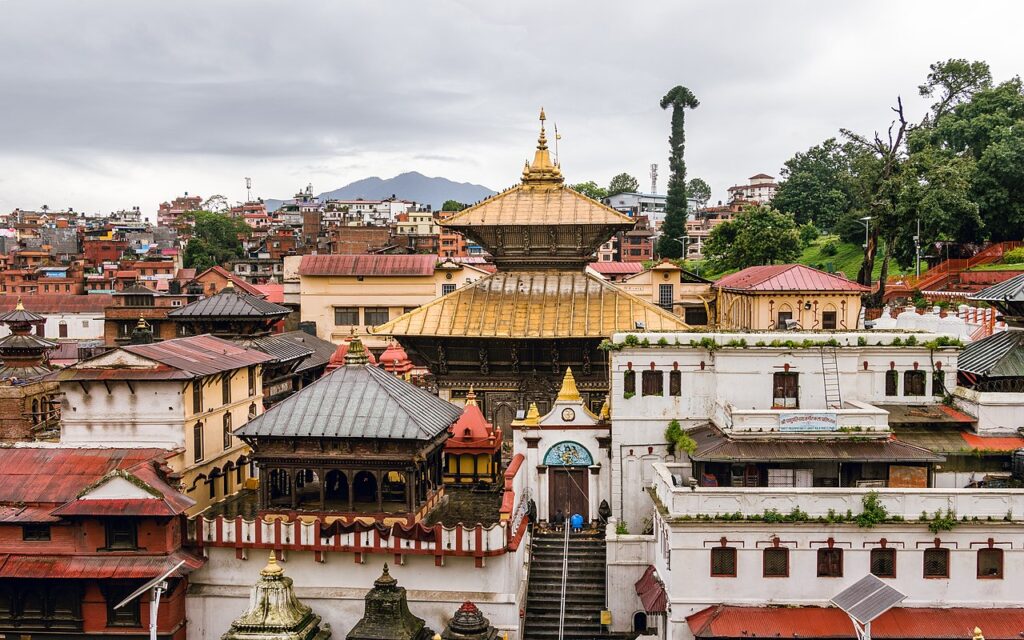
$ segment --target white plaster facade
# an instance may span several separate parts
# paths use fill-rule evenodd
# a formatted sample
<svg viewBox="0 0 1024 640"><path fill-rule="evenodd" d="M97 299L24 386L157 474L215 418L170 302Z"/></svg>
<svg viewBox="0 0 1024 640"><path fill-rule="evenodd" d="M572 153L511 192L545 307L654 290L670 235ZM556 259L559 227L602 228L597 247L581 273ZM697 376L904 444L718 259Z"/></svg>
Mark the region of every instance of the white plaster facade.
<svg viewBox="0 0 1024 640"><path fill-rule="evenodd" d="M43 337L48 339L93 340L104 340L104 314L103 309L95 311L75 312L58 312L40 313L45 319ZM0 328L0 337L4 337L11 333L9 327L3 324Z"/></svg>

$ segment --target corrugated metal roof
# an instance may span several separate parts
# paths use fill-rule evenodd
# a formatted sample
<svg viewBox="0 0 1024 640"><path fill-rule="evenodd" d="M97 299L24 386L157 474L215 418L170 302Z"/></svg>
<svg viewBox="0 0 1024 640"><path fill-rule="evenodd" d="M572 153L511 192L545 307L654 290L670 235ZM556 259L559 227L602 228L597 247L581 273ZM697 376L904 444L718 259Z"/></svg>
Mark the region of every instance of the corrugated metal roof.
<svg viewBox="0 0 1024 640"><path fill-rule="evenodd" d="M57 516L157 516L168 517L176 515L181 512L163 500L155 499L103 499L73 500L53 510L50 515Z"/></svg>
<svg viewBox="0 0 1024 640"><path fill-rule="evenodd" d="M299 268L299 274L306 276L432 276L439 257L432 255L307 255L302 257Z"/></svg>
<svg viewBox="0 0 1024 640"><path fill-rule="evenodd" d="M286 362L312 355L315 351L310 347L296 341L285 339L278 335L276 336L267 336L237 341L248 348L257 350L272 356L276 362Z"/></svg>
<svg viewBox="0 0 1024 640"><path fill-rule="evenodd" d="M490 275L375 328L374 333L399 336L448 336L478 338L503 337L528 338L609 338L614 332L637 331L639 322L646 331L684 331L689 328L682 319L651 303L630 294L597 276L578 271L507 271Z"/></svg>
<svg viewBox="0 0 1024 640"><path fill-rule="evenodd" d="M602 274L617 275L641 273L644 269L642 263L636 262L614 262L599 261L593 262L588 265L592 270Z"/></svg>
<svg viewBox="0 0 1024 640"><path fill-rule="evenodd" d="M715 288L749 291L844 291L857 292L868 291L866 287L839 276L798 264L783 264L751 267L723 277L714 283Z"/></svg>
<svg viewBox="0 0 1024 640"><path fill-rule="evenodd" d="M1024 274L1021 274L1005 281L982 290L970 296L968 298L972 300L991 301L1024 301Z"/></svg>
<svg viewBox="0 0 1024 640"><path fill-rule="evenodd" d="M43 321L43 317L24 308L18 309L16 302L11 310L0 315L0 323L35 323Z"/></svg>
<svg viewBox="0 0 1024 640"><path fill-rule="evenodd" d="M263 297L263 293L254 286L218 265L216 265L207 269L193 278L193 281L200 280L207 274L212 272L232 282L233 285L246 293L259 297Z"/></svg>
<svg viewBox="0 0 1024 640"><path fill-rule="evenodd" d="M856 634L848 616L838 608L806 607L748 607L717 605L697 612L686 619L695 638L799 638L803 640L818 638L855 638ZM1019 640L1024 631L1024 608L922 608L896 607L883 614L871 622L871 634L873 638L899 640L925 639L960 640L971 638L975 627L983 629L986 640Z"/></svg>
<svg viewBox="0 0 1024 640"><path fill-rule="evenodd" d="M344 365L276 405L236 430L234 434L244 437L268 436L407 439L428 440L443 432L457 420L461 413L459 408L372 365Z"/></svg>
<svg viewBox="0 0 1024 640"><path fill-rule="evenodd" d="M845 462L858 461L900 461L937 462L946 459L926 449L893 439L850 441L839 439L814 439L794 440L778 438L750 439L731 439L715 426L709 424L690 431L690 435L698 445L690 458L697 461L765 461L830 460Z"/></svg>
<svg viewBox="0 0 1024 640"><path fill-rule="evenodd" d="M148 344L123 346L123 350L198 376L203 376L232 370L269 361L271 357L261 352L239 346L229 341L209 335L202 335L174 339Z"/></svg>
<svg viewBox="0 0 1024 640"><path fill-rule="evenodd" d="M183 560L187 563L172 575L181 577L202 566L203 560L184 551L179 551L168 555L123 555L107 554L94 556L76 555L56 555L12 554L0 557L0 577L7 578L79 579L148 579L156 577L169 570Z"/></svg>
<svg viewBox="0 0 1024 640"><path fill-rule="evenodd" d="M666 613L667 595L664 586L657 577L655 566L650 565L642 576L634 585L636 593L640 598L645 610L649 613Z"/></svg>
<svg viewBox="0 0 1024 640"><path fill-rule="evenodd" d="M112 305L112 296L107 294L66 295L59 294L27 294L20 297L25 308L35 313L41 314L62 313L102 313L105 307ZM0 311L6 311L13 310L19 298L12 295L0 295Z"/></svg>
<svg viewBox="0 0 1024 640"><path fill-rule="evenodd" d="M961 350L957 362L958 370L980 376L993 377L1017 377L1024 376L1024 330L1012 330L996 333L981 340L969 343Z"/></svg>
<svg viewBox="0 0 1024 640"><path fill-rule="evenodd" d="M290 313L290 309L267 301L261 298L243 292L232 287L223 289L214 295L203 298L167 313L167 317L184 319L195 318L261 318L284 317Z"/></svg>
<svg viewBox="0 0 1024 640"><path fill-rule="evenodd" d="M318 338L300 330L297 330L276 335L280 339L293 341L302 346L310 348L313 352L299 364L296 373L320 366L325 366L337 349L337 345L329 341Z"/></svg>

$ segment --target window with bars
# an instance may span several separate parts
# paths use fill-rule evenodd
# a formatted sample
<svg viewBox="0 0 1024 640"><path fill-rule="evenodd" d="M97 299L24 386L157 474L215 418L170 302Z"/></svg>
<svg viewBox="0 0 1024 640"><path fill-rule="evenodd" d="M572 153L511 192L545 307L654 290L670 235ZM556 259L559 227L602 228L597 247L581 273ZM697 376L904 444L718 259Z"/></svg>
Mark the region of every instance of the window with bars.
<svg viewBox="0 0 1024 640"><path fill-rule="evenodd" d="M675 397L681 396L681 371L674 370L669 372L669 395Z"/></svg>
<svg viewBox="0 0 1024 640"><path fill-rule="evenodd" d="M736 577L737 573L737 552L736 548L730 547L715 547L711 549L711 576L716 577Z"/></svg>
<svg viewBox="0 0 1024 640"><path fill-rule="evenodd" d="M870 572L877 577L884 578L896 578L896 550L891 548L877 548L871 550L870 559Z"/></svg>
<svg viewBox="0 0 1024 640"><path fill-rule="evenodd" d="M672 310L672 306L674 294L674 289L672 284L659 284L659 299L658 304L664 309L670 311Z"/></svg>
<svg viewBox="0 0 1024 640"><path fill-rule="evenodd" d="M824 311L822 314L822 328L826 330L835 330L837 327L837 311Z"/></svg>
<svg viewBox="0 0 1024 640"><path fill-rule="evenodd" d="M977 578L984 579L1003 579L1003 550L998 548L983 548L978 550L977 557Z"/></svg>
<svg viewBox="0 0 1024 640"><path fill-rule="evenodd" d="M708 325L708 316L706 308L702 307L687 307L684 311L684 319L687 325Z"/></svg>
<svg viewBox="0 0 1024 640"><path fill-rule="evenodd" d="M791 372L777 372L773 374L773 406L777 408L799 408L798 391L798 374Z"/></svg>
<svg viewBox="0 0 1024 640"><path fill-rule="evenodd" d="M663 372L655 370L647 370L642 372L642 396L663 396Z"/></svg>
<svg viewBox="0 0 1024 640"><path fill-rule="evenodd" d="M898 396L898 391L899 373L895 369L891 369L885 372L885 396Z"/></svg>
<svg viewBox="0 0 1024 640"><path fill-rule="evenodd" d="M925 396L926 379L925 372L920 370L913 370L904 372L904 396Z"/></svg>
<svg viewBox="0 0 1024 640"><path fill-rule="evenodd" d="M357 307L334 307L335 323L336 326L353 326L359 324L359 311Z"/></svg>
<svg viewBox="0 0 1024 640"><path fill-rule="evenodd" d="M388 307L366 307L363 312L365 324L368 326L375 326L387 323L390 320Z"/></svg>
<svg viewBox="0 0 1024 640"><path fill-rule="evenodd" d="M636 379L636 372L630 369L624 372L623 378L624 390L624 394L632 396L635 395Z"/></svg>
<svg viewBox="0 0 1024 640"><path fill-rule="evenodd" d="M817 552L817 577L843 577L843 550L836 548L820 548Z"/></svg>
<svg viewBox="0 0 1024 640"><path fill-rule="evenodd" d="M441 286L441 294L444 295L450 294L456 290L456 285L453 283L443 283Z"/></svg>
<svg viewBox="0 0 1024 640"><path fill-rule="evenodd" d="M923 559L923 574L925 578L949 578L949 550L940 548L932 548L924 550Z"/></svg>
<svg viewBox="0 0 1024 640"><path fill-rule="evenodd" d="M50 525L42 524L28 524L22 526L22 536L24 541L51 541L51 536Z"/></svg>
<svg viewBox="0 0 1024 640"><path fill-rule="evenodd" d="M764 549L763 554L763 577L788 577L789 573L789 549L785 547L769 547Z"/></svg>

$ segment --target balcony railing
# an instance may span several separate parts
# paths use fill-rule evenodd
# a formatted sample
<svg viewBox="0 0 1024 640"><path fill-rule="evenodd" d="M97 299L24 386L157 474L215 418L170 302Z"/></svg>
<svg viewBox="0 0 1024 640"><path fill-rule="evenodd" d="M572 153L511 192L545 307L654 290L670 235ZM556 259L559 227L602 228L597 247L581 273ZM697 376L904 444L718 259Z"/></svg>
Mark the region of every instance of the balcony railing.
<svg viewBox="0 0 1024 640"><path fill-rule="evenodd" d="M762 436L766 434L804 436L809 434L839 437L887 436L889 432L888 412L861 401L844 401L842 408L800 409L796 408L740 409L730 403L720 400L716 404L714 420L725 432L735 437L750 436Z"/></svg>

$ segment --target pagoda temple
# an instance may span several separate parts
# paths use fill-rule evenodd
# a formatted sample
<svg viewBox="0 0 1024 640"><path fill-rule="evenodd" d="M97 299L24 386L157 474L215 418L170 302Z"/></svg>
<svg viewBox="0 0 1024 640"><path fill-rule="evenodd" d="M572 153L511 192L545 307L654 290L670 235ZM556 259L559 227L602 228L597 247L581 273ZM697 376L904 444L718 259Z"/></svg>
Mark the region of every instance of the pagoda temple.
<svg viewBox="0 0 1024 640"><path fill-rule="evenodd" d="M16 379L24 381L50 373L50 368L45 364L46 354L58 345L54 342L32 334L33 327L40 326L45 322L45 318L26 310L20 299L14 310L0 315L0 323L7 324L12 334L0 339L0 357L4 363L0 367L0 380Z"/></svg>
<svg viewBox="0 0 1024 640"><path fill-rule="evenodd" d="M445 442L445 482L459 484L492 484L498 482L501 474L501 451L502 435L500 429L496 429L486 420L477 403L475 393L471 387L466 399L465 409L459 419L450 429L451 437Z"/></svg>
<svg viewBox="0 0 1024 640"><path fill-rule="evenodd" d="M436 636L426 625L424 620L412 614L408 606L406 588L398 586L396 579L390 575L388 566L385 562L382 575L374 582L374 587L365 595L365 613L346 636L346 640L430 640Z"/></svg>
<svg viewBox="0 0 1024 640"><path fill-rule="evenodd" d="M606 354L597 347L615 332L642 331L680 331L689 328L682 319L585 271L598 247L615 233L631 229L636 221L566 186L560 167L550 156L544 128L545 115L542 109L540 133L533 161L526 164L520 184L468 208L440 223L443 227L457 231L484 247L491 255L498 271L376 328L376 333L397 337L415 364L428 366L436 378L440 397L460 403L473 385L485 417L508 435L510 422L533 401L544 414L553 404L565 367L572 366L585 402L598 413L608 389Z"/></svg>

